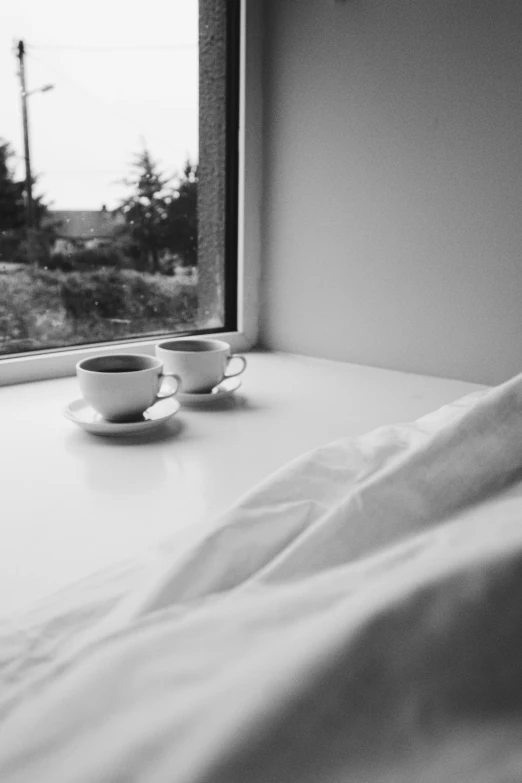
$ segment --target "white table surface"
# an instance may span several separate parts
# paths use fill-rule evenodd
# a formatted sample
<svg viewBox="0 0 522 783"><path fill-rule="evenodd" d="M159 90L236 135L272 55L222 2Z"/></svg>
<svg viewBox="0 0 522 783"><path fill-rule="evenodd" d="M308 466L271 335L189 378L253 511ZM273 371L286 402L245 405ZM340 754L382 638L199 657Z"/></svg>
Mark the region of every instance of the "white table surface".
<svg viewBox="0 0 522 783"><path fill-rule="evenodd" d="M0 616L25 608L41 597L106 566L141 554L171 538L173 543L187 541L199 523L214 519L245 492L295 456L340 437L358 435L384 424L412 420L483 386L467 383L284 354L250 353L242 387L234 398L218 409L183 409L161 432L140 437L109 439L87 434L62 416L62 407L80 395L75 377L0 388Z"/></svg>

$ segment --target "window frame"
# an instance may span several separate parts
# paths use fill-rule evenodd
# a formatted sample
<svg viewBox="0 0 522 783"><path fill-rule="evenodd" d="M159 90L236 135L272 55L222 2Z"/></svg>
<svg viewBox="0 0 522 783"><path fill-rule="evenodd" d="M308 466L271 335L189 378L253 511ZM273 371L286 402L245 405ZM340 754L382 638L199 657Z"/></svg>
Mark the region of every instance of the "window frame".
<svg viewBox="0 0 522 783"><path fill-rule="evenodd" d="M261 57L262 33L262 4L255 0L240 0L239 63L239 101L237 207L237 226L233 229L237 241L237 276L236 295L233 291L226 296L226 305L236 304L237 326L232 331L212 330L197 333L198 337L217 336L229 343L233 351L247 351L257 344L259 329L259 292L261 261L260 229L261 225L262 130L262 80ZM166 333L160 336L130 339L124 342L106 343L95 345L66 347L37 354L0 357L0 386L75 375L77 362L89 356L116 353L136 352L153 355L156 343L160 340L183 335Z"/></svg>

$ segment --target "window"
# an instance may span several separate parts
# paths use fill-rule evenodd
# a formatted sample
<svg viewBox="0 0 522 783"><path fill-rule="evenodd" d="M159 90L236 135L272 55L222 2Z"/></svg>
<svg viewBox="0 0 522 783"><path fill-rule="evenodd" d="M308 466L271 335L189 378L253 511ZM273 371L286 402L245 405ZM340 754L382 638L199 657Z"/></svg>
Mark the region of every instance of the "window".
<svg viewBox="0 0 522 783"><path fill-rule="evenodd" d="M147 16L121 22L127 3L91 4L84 23L66 2L48 0L43 11L37 0L27 0L5 16L0 45L9 40L10 63L0 61L0 90L27 109L27 122L13 111L0 129L0 358L0 382L15 358L42 358L49 351L67 353L90 344L120 346L137 339L144 348L159 335L237 330L238 151L240 2L219 0L150 0ZM26 77L23 99L6 80L21 82ZM17 36L16 52L12 52L12 36ZM18 61L19 77L13 68L15 55ZM118 21L109 16L118 7Z"/></svg>

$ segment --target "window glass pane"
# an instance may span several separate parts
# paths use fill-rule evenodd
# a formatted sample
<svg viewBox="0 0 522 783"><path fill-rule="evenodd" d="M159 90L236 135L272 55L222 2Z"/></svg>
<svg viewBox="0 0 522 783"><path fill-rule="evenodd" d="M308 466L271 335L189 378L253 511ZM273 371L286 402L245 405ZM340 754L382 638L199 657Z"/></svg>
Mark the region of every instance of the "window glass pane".
<svg viewBox="0 0 522 783"><path fill-rule="evenodd" d="M2 8L0 30L0 330L0 355L133 337L225 326L225 275L223 230L217 236L222 261L208 270L198 250L201 235L216 230L216 220L198 214L198 196L200 173L199 103L200 15L204 12L196 0L148 0L146 6L105 0L93 0L81 7L67 0L22 0ZM225 147L225 125L212 125ZM221 20L220 45L226 47L226 21ZM226 155L218 165L227 166ZM220 55L226 68L224 49Z"/></svg>

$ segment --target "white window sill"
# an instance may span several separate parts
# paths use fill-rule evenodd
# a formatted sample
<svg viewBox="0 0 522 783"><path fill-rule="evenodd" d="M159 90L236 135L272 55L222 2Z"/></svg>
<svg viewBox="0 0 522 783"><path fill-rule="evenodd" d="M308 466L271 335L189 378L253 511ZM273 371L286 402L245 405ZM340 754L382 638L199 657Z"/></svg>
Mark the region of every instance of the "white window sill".
<svg viewBox="0 0 522 783"><path fill-rule="evenodd" d="M118 344L95 345L53 352L48 352L37 355L20 356L0 359L0 386L52 379L56 379L75 375L77 361L92 355L123 353L143 353L153 355L156 343L169 338L169 334L151 340L137 341ZM209 333L208 337L223 340L229 343L235 353L247 350L252 346L252 341L244 333L238 332ZM202 333L198 337L206 337Z"/></svg>
<svg viewBox="0 0 522 783"><path fill-rule="evenodd" d="M181 410L167 431L142 441L102 439L85 433L63 417L60 409L79 395L76 378L65 378L0 388L0 406L2 506L0 528L0 616L19 610L52 592L105 566L151 551L169 539L184 545L199 523L212 520L251 487L291 459L326 442L346 436L357 436L382 424L412 420L482 386L284 354L250 353L248 367L235 405L214 411Z"/></svg>

